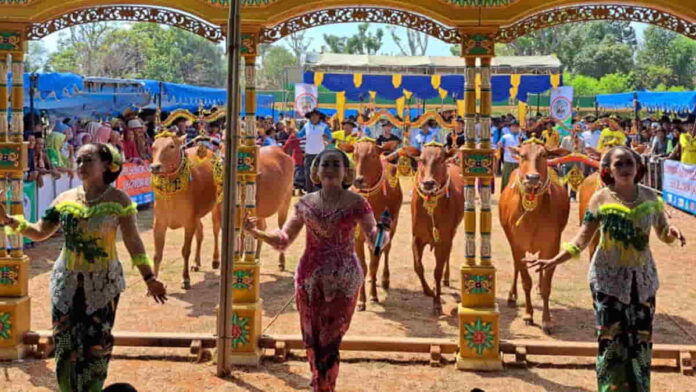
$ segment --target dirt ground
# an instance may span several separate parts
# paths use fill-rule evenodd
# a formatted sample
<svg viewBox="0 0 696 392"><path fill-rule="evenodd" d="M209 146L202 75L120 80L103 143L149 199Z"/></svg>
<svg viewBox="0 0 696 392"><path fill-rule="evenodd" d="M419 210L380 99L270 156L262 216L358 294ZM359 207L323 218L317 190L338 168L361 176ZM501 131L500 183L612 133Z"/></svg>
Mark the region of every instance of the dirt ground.
<svg viewBox="0 0 696 392"><path fill-rule="evenodd" d="M452 356L445 356L449 363L441 368L430 368L427 355L407 354L344 353L338 391L393 391L430 390L466 391L476 387L489 391L596 391L592 358L528 357L533 365L528 369L507 368L504 372L490 374L455 371ZM293 352L289 362L278 364L266 359L258 369L235 370L227 379L216 379L214 362L199 364L183 349L138 349L117 347L107 383L130 382L142 391L284 391L309 390L310 375L302 352ZM463 231L460 226L452 254L452 284L442 292L444 315L438 318L432 316L432 299L423 296L412 266L409 194L408 184L404 184L405 198L390 260L391 290L386 292L380 288L380 304L369 304L366 312L356 313L348 335L456 338L458 333L456 309L459 298L458 266L463 263L464 247ZM168 284L170 302L161 307L145 296L145 289L135 269L126 268L129 288L121 297L115 331L182 332L215 332L215 307L218 302L219 272L211 269L212 235L207 230L203 248L203 270L192 274L192 289L186 292L180 288L182 263L179 248L183 238L183 230L168 233L161 278ZM503 339L531 339L577 341L593 341L593 315L586 277L589 262L587 255L563 265L556 271L552 295L552 315L557 326L552 336L545 335L538 326L526 326L521 318L522 308L508 308L505 301L512 279L511 254L494 210L493 259L498 269L497 297L501 312L501 334ZM696 279L696 221L694 217L669 208L674 223L682 229L689 242L686 248L671 247L661 243L653 235L651 246L657 261L662 286L658 295L654 335L655 343L696 344L696 290L693 283ZM281 311L293 294L292 272L277 273L277 254L266 246L262 253L262 297L264 301L264 332L268 334L299 334L298 314L293 304ZM27 252L33 261L30 289L32 297L32 328L43 331L50 328L50 302L48 296L48 279L53 260L59 252L62 238L56 237ZM55 391L54 360L31 360L0 364L0 391ZM656 361L653 376L653 391L696 391L696 377L681 376L673 362ZM139 226L149 254L153 254L152 210L139 213ZM293 271L304 247L301 240L292 245L287 254L288 271ZM577 204L573 203L569 223L563 238L570 239L578 230ZM426 251L425 263L427 276L432 285L433 255ZM540 298L534 294L535 321L541 322ZM127 255L124 246L119 243L120 255ZM497 193L493 205L497 211Z"/></svg>

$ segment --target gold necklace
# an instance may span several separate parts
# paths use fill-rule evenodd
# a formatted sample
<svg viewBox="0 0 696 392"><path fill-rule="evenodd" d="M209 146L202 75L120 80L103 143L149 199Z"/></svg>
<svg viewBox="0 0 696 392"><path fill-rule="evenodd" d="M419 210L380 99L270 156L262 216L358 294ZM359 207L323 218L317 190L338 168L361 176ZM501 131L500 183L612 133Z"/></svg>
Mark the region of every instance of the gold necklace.
<svg viewBox="0 0 696 392"><path fill-rule="evenodd" d="M83 204L88 205L92 205L96 204L101 201L104 197L110 190L112 188L109 184L104 191L101 194L96 197L92 199L87 199L86 190L85 192L84 186L81 186L81 192L78 192L78 195L83 203Z"/></svg>
<svg viewBox="0 0 696 392"><path fill-rule="evenodd" d="M635 205L639 200L640 194L639 190L637 186L634 186L635 194L635 198L631 201L624 200L613 188L614 187L610 187L610 195L613 199L621 204L623 204L629 206Z"/></svg>

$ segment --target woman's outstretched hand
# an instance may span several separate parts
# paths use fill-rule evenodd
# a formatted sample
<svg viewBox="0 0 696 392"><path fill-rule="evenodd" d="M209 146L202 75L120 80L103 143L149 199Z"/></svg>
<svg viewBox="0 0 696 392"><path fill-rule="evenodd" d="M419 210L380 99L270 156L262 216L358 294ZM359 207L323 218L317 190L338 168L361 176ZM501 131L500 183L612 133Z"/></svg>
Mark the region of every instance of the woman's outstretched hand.
<svg viewBox="0 0 696 392"><path fill-rule="evenodd" d="M244 219L243 227L245 231L250 232L252 232L257 228L258 218L249 214L247 214Z"/></svg>
<svg viewBox="0 0 696 392"><path fill-rule="evenodd" d="M538 258L538 253L534 254L527 253L522 261L527 264L529 269L537 267L536 272L543 272L541 271L557 266L563 262L557 259L558 258L544 260Z"/></svg>
<svg viewBox="0 0 696 392"><path fill-rule="evenodd" d="M157 303L163 304L167 301L166 292L166 288L163 283L156 279L153 279L146 282L147 287L148 291L148 296L152 296Z"/></svg>
<svg viewBox="0 0 696 392"><path fill-rule="evenodd" d="M680 230L675 226L670 226L669 229L669 236L670 236L679 240L682 247L686 246L686 240L684 236Z"/></svg>

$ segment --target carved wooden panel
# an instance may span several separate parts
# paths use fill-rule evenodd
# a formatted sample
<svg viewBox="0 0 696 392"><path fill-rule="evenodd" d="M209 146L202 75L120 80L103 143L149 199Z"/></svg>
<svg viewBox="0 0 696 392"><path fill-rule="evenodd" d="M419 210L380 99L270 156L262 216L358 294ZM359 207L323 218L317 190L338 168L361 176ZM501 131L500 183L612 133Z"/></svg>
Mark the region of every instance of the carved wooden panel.
<svg viewBox="0 0 696 392"><path fill-rule="evenodd" d="M370 7L344 7L346 8L329 9L316 11L295 17L271 27L263 29L260 38L260 42L265 43L274 42L293 33L314 27L331 24L360 22L383 23L405 27L425 33L448 43L461 43L461 37L457 29L448 27L425 17L401 10Z"/></svg>
<svg viewBox="0 0 696 392"><path fill-rule="evenodd" d="M44 37L54 32L73 26L81 24L108 21L150 22L168 25L186 30L214 42L222 42L225 37L220 27L189 15L174 10L140 6L124 6L108 6L77 10L54 19L39 23L32 24L27 33L29 39L36 40Z"/></svg>
<svg viewBox="0 0 696 392"><path fill-rule="evenodd" d="M684 35L696 40L696 24L663 11L645 7L607 4L601 5L583 5L553 9L523 19L509 26L500 29L496 38L496 42L508 42L537 30L562 24L569 23L602 20L629 21L646 23L656 25Z"/></svg>

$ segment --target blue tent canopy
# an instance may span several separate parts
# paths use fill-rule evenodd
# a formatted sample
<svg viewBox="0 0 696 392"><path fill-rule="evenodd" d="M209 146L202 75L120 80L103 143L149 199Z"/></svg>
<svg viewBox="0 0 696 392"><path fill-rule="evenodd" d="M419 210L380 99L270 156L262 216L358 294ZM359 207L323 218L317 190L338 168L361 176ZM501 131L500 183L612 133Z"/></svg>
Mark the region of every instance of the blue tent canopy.
<svg viewBox="0 0 696 392"><path fill-rule="evenodd" d="M177 83L163 82L152 80L140 80L144 85L145 89L153 98L158 96L161 91L163 98L163 105L174 103L186 104L197 104L202 101L206 105L224 105L227 99L227 90L225 89L195 86Z"/></svg>
<svg viewBox="0 0 696 392"><path fill-rule="evenodd" d="M597 95L596 99L599 107L612 110L633 108L633 100L637 98L638 102L638 108L654 112L659 111L682 114L696 112L696 91L678 92L658 92L640 91L638 92L633 92L614 94Z"/></svg>
<svg viewBox="0 0 696 392"><path fill-rule="evenodd" d="M404 96L404 90L410 91L415 98L426 100L440 97L440 91L432 87L432 75L406 75L402 76L401 86L395 88L393 84L393 76L384 74L376 75L363 75L360 87L355 87L354 74L348 73L323 73L322 87L334 92L345 92L347 100L356 101L366 101L370 99L369 92L374 91L381 99L395 100ZM522 75L516 99L526 102L528 93L542 93L552 88L550 75ZM457 100L463 99L465 80L464 75L441 75L440 88L447 91L447 97ZM492 75L492 100L497 102L510 99L511 75ZM304 83L314 84L315 72L306 71L303 76Z"/></svg>

